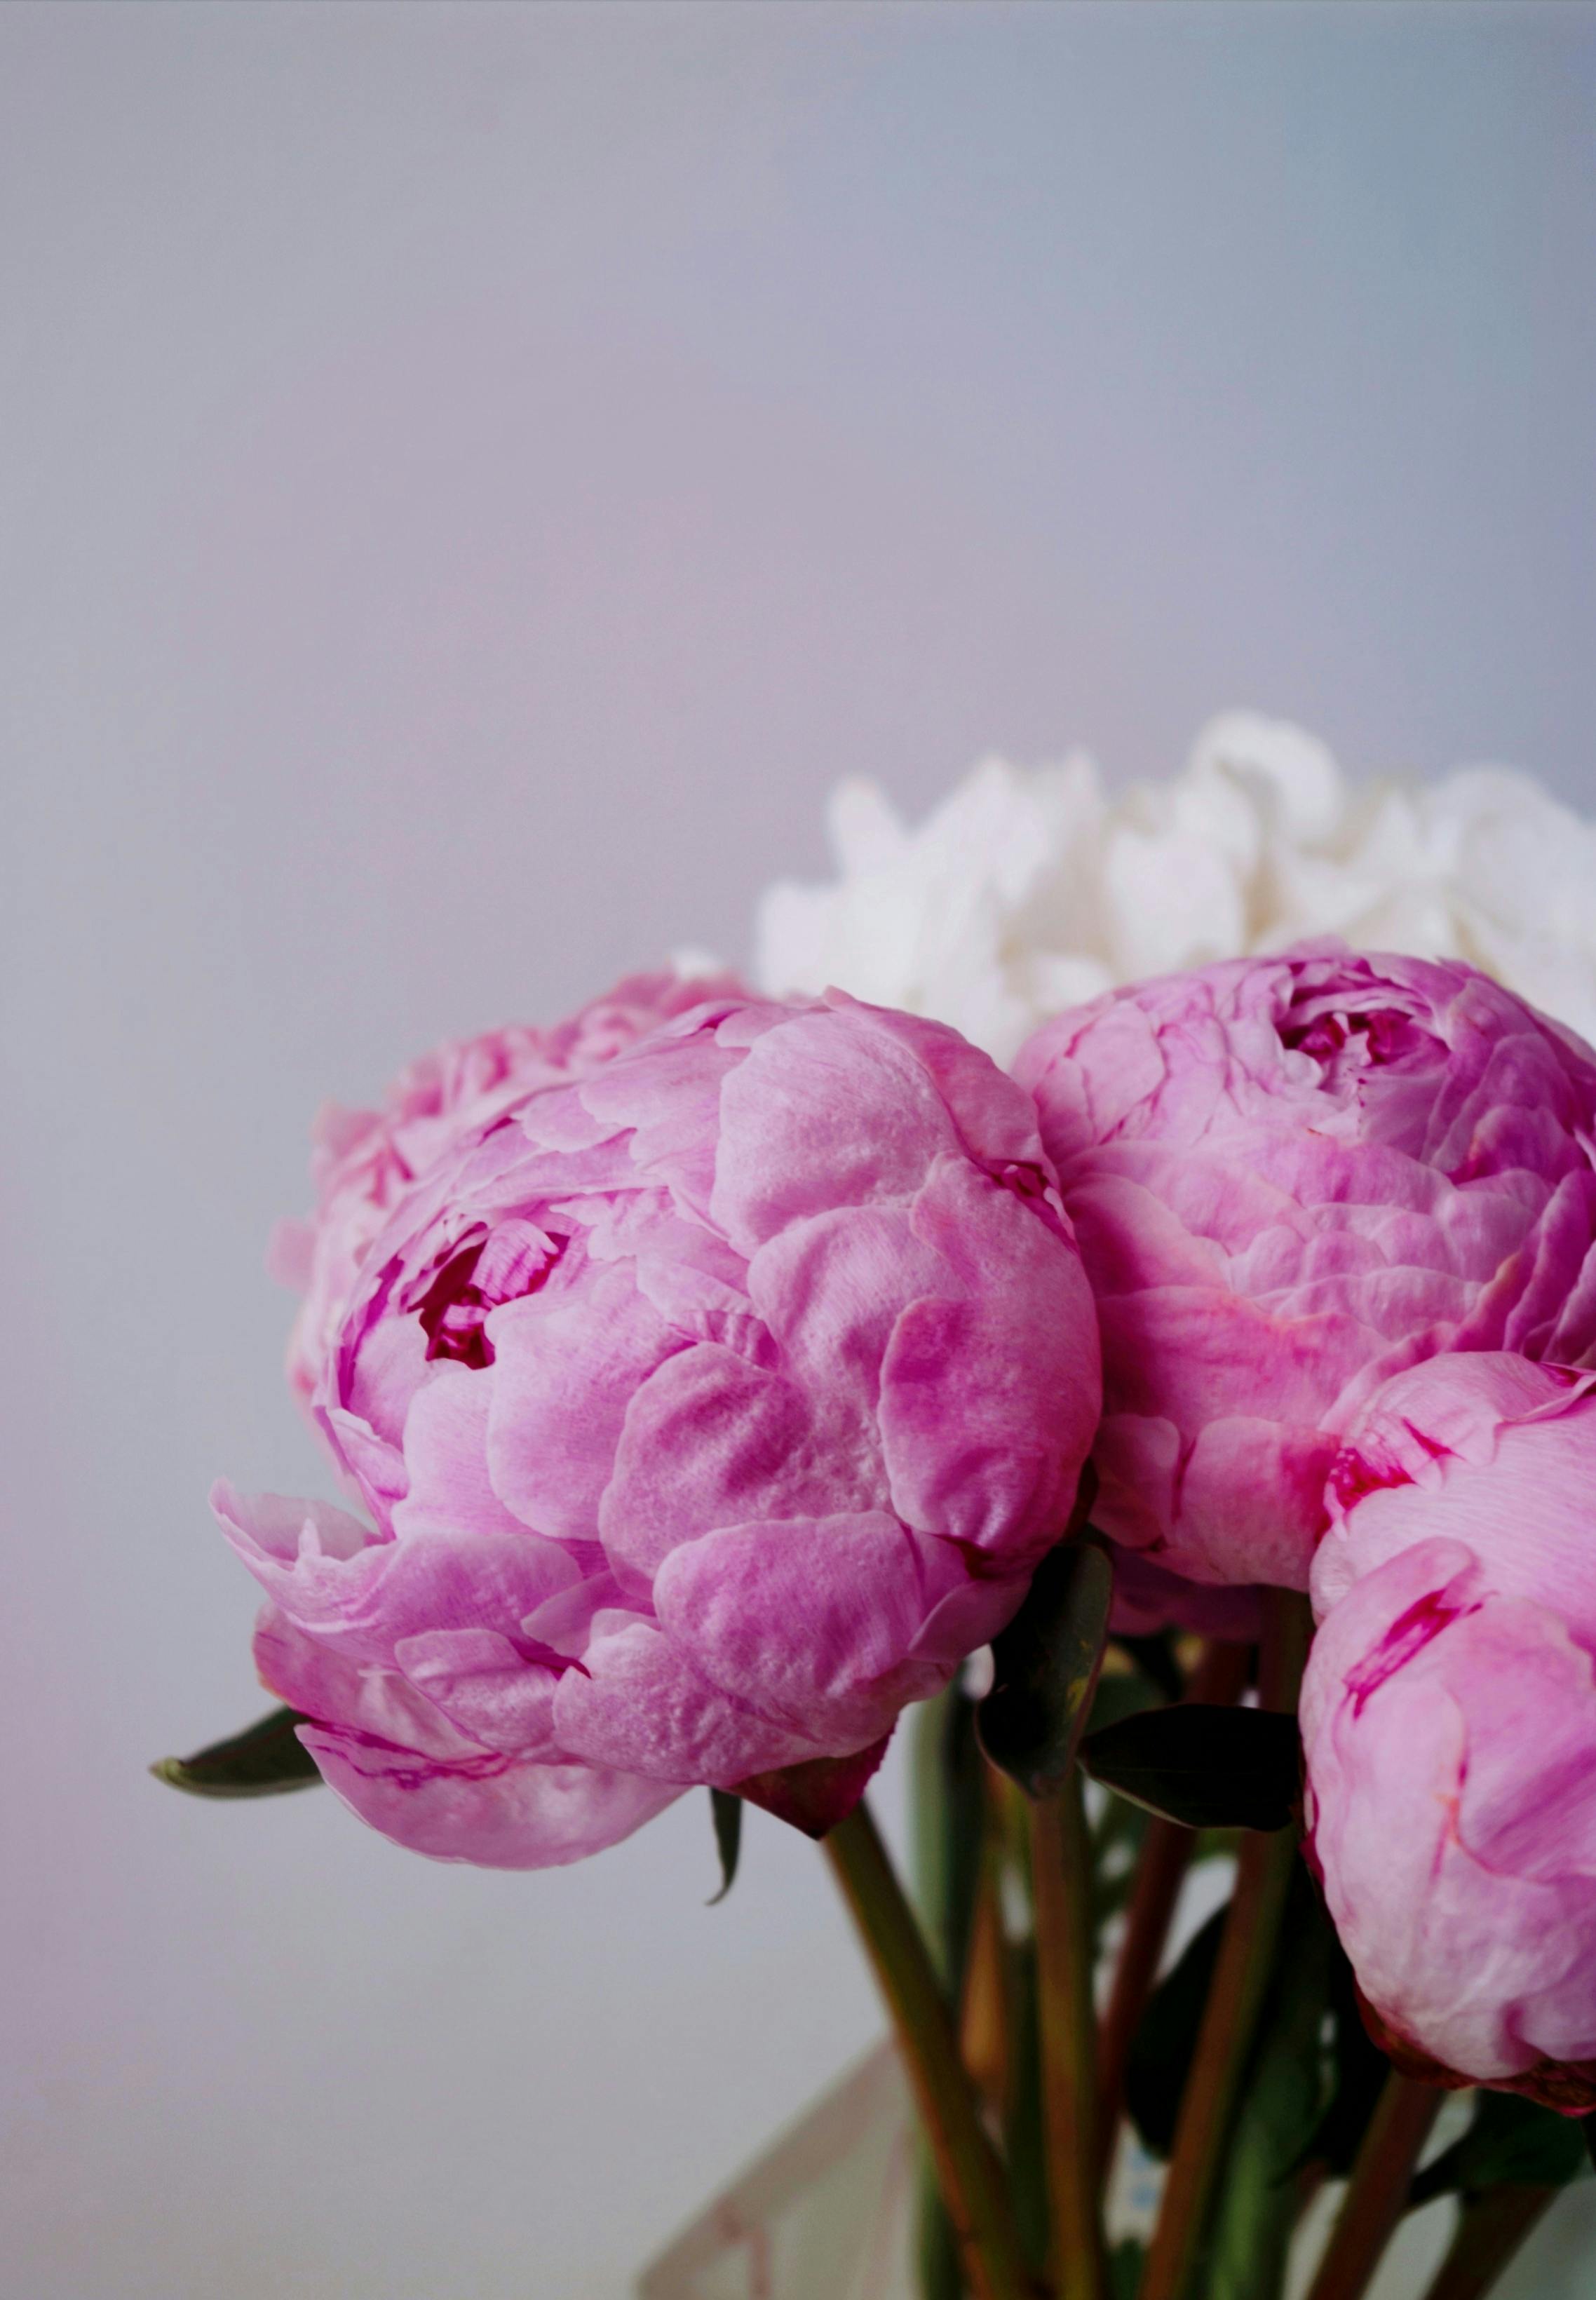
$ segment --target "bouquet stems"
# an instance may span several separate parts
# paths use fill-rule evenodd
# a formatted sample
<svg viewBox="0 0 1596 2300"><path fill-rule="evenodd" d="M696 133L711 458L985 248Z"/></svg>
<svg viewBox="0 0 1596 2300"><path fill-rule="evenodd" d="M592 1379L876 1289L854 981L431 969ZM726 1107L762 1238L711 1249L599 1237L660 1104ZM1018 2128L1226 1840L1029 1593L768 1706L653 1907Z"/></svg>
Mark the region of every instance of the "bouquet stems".
<svg viewBox="0 0 1596 2300"><path fill-rule="evenodd" d="M1296 1858L1295 1833L1288 1829L1271 1834L1246 1834L1239 1855L1236 1884L1193 2059L1184 2088L1166 2183L1138 2300L1184 2300L1204 2235L1211 2196L1267 1988ZM1307 1649L1306 1603L1284 1590L1271 1590L1260 1662L1259 1704L1268 1710L1293 1710Z"/></svg>
<svg viewBox="0 0 1596 2300"><path fill-rule="evenodd" d="M1309 2300L1360 2300L1405 2207L1413 2171L1445 2095L1441 2090L1393 2071L1385 2083L1356 2161L1347 2194L1310 2291Z"/></svg>
<svg viewBox="0 0 1596 2300"><path fill-rule="evenodd" d="M1204 2231L1207 2208L1269 1977L1275 1942L1287 1900L1296 1849L1289 1834L1245 1837L1240 1852L1236 1884L1192 2062L1186 2080L1166 2187L1139 2300L1183 2300Z"/></svg>
<svg viewBox="0 0 1596 2300"><path fill-rule="evenodd" d="M921 1931L865 1803L861 1802L823 1841L863 1939L890 2012L970 2284L977 2300L1035 2300L1002 2169L980 2117L973 2089L959 2056L952 2020Z"/></svg>

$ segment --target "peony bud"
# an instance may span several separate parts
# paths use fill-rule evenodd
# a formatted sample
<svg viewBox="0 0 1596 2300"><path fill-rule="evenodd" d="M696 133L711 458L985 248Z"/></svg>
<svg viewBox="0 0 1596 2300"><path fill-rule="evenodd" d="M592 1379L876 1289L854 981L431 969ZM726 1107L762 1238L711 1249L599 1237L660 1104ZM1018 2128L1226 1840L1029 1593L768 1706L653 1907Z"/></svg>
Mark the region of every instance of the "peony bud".
<svg viewBox="0 0 1596 2300"><path fill-rule="evenodd" d="M1570 2113L1596 2107L1596 1375L1491 1354L1434 1360L1390 1380L1358 1421L1331 1473L1331 1527L1315 1559L1312 1593L1321 1621L1301 1697L1311 1855L1382 2043L1417 2074L1515 2090Z"/></svg>
<svg viewBox="0 0 1596 2300"><path fill-rule="evenodd" d="M1338 946L1233 962L1137 985L1056 1019L1028 1041L1015 1072L1032 1089L1099 1304L1104 1356L1105 1421L1094 1457L1100 1482L1095 1520L1116 1539L1199 1581L1306 1586L1337 1436L1390 1374L1442 1351L1503 1350L1575 1364L1596 1354L1596 1054L1466 964L1356 955Z"/></svg>
<svg viewBox="0 0 1596 2300"><path fill-rule="evenodd" d="M330 1780L365 1820L417 1850L495 1866L538 1866L578 1857L624 1835L692 1782L782 1797L761 1776L856 1756L834 1777L846 1810L903 1704L932 1693L1006 1621L1067 1518L1100 1403L1095 1314L1028 1097L952 1030L831 996L806 1006L718 997L644 1037L585 1077L542 1086L486 1117L463 1107L365 1253L313 1388L313 1411L376 1527L319 1504L217 1497L223 1525L272 1600L256 1645L265 1682L313 1721L301 1734Z"/></svg>

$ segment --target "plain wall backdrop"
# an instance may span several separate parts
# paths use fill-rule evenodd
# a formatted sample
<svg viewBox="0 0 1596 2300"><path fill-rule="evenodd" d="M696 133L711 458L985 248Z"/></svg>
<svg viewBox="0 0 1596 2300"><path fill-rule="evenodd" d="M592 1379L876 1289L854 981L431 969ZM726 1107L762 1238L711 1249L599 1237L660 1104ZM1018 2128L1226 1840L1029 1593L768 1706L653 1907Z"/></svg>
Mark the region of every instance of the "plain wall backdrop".
<svg viewBox="0 0 1596 2300"><path fill-rule="evenodd" d="M207 1484L330 1490L279 1375L288 1306L261 1267L272 1221L306 1204L305 1129L325 1095L358 1102L430 1039L567 1005L683 941L742 957L757 888L822 866L821 797L839 773L870 771L917 811L989 746L1030 761L1084 741L1122 776L1170 771L1202 717L1234 702L1300 717L1360 768L1522 763L1581 804L1596 801L1596 15L1586 6L531 5L10 4L0 10L0 699L4 772L4 2295L17 2300L618 2300L639 2260L878 2029L870 1989L812 1848L756 1816L735 1894L720 1908L700 1798L585 1868L532 1877L438 1868L389 1848L322 1795L216 1808L163 1792L143 1766L253 1716L252 1588L209 1523ZM1575 2291L1551 2234L1525 2292Z"/></svg>

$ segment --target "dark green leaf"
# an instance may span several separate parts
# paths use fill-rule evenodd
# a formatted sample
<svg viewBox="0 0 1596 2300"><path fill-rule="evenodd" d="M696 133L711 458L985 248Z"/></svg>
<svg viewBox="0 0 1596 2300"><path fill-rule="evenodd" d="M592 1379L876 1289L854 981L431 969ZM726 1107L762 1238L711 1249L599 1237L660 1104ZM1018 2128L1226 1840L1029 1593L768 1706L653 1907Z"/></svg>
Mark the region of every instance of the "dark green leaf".
<svg viewBox="0 0 1596 2300"><path fill-rule="evenodd" d="M1584 2171L1589 2159L1580 2123L1517 2095L1482 2090L1468 2131L1414 2178L1408 2203L1416 2206L1453 2191L1471 2196L1501 2185L1560 2187Z"/></svg>
<svg viewBox="0 0 1596 2300"><path fill-rule="evenodd" d="M1172 2145L1182 2093L1195 2048L1227 1911L1221 1908L1204 1925L1149 1999L1126 2059L1126 2107L1146 2147L1157 2156L1166 2156Z"/></svg>
<svg viewBox="0 0 1596 2300"><path fill-rule="evenodd" d="M1299 1784L1296 1718L1254 1709L1181 1704L1134 1715L1089 1737L1081 1748L1082 1762L1093 1779L1158 1814L1192 1828L1242 1827L1260 1830L1280 1829L1290 1822Z"/></svg>
<svg viewBox="0 0 1596 2300"><path fill-rule="evenodd" d="M729 1791L710 1788L713 1826L722 1874L722 1885L706 1905L714 1906L724 1899L731 1889L738 1870L743 1813L742 1800Z"/></svg>
<svg viewBox="0 0 1596 2300"><path fill-rule="evenodd" d="M994 1642L994 1684L979 1710L979 1732L988 1757L1033 1797L1047 1795L1066 1778L1074 1758L1100 1670L1112 1599L1113 1571L1108 1556L1093 1542L1076 1538L1062 1543L1043 1559L1019 1612Z"/></svg>
<svg viewBox="0 0 1596 2300"><path fill-rule="evenodd" d="M167 1758L155 1762L148 1769L159 1780L196 1796L220 1798L243 1798L274 1795L317 1784L322 1777L311 1755L296 1737L295 1727L308 1721L301 1712L284 1707L276 1709L238 1735L207 1747L187 1759Z"/></svg>

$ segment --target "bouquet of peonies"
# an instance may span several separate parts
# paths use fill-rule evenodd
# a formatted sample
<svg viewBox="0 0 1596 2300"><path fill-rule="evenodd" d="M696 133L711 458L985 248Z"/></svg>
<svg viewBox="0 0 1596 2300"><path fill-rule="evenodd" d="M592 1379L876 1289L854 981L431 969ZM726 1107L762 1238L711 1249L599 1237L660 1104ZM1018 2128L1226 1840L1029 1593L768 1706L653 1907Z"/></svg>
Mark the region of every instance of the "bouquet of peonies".
<svg viewBox="0 0 1596 2300"><path fill-rule="evenodd" d="M532 1869L593 1854L704 1787L728 1887L748 1802L822 1841L880 1979L927 2146L916 2269L926 2300L1278 2300L1294 2235L1324 2182L1349 2181L1313 2275L1312 2300L1356 2300L1408 2205L1455 2191L1462 2216L1431 2300L1483 2293L1585 2154L1596 2088L1596 1588L1585 1558L1596 1471L1596 1056L1570 1026L1596 1029L1596 835L1521 778L1471 772L1427 790L1348 790L1328 754L1299 731L1235 716L1207 729L1185 778L1110 805L1084 762L1027 776L989 765L915 834L863 788L838 798L840 883L765 898L757 992L724 975L636 977L556 1029L516 1027L426 1057L374 1112L322 1120L314 1219L279 1238L276 1263L303 1291L288 1372L352 1506L216 1493L222 1529L266 1594L255 1660L280 1708L238 1738L156 1770L181 1788L238 1796L326 1780L366 1822L433 1858ZM908 1704L915 1704L918 1914L870 1821L865 1787ZM1127 2131L1167 2168L1147 2239L1106 2240L1104 2192ZM1188 1871L1227 1862L1230 1897L1172 1964L1166 1950ZM1451 2146L1420 2164L1439 2104L1464 2088L1474 2112Z"/></svg>

